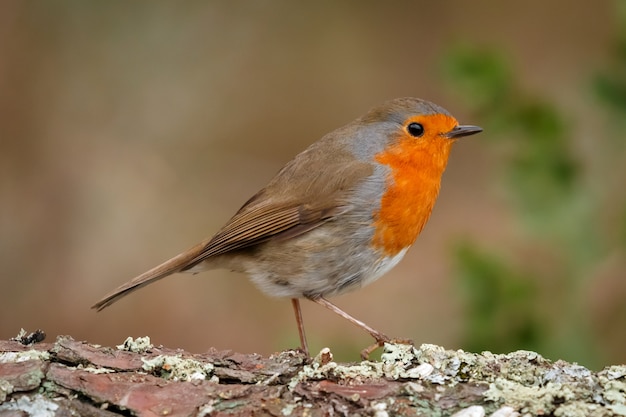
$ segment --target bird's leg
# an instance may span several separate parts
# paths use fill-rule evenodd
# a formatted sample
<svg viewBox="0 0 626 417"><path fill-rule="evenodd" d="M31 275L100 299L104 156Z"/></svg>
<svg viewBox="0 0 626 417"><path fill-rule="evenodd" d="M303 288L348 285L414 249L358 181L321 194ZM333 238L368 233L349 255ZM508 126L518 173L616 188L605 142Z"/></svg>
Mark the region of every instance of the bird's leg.
<svg viewBox="0 0 626 417"><path fill-rule="evenodd" d="M308 359L309 353L307 341L303 323L302 314L299 299L293 297L291 300L295 315L299 334L300 339L301 349L305 354Z"/></svg>
<svg viewBox="0 0 626 417"><path fill-rule="evenodd" d="M310 300L325 307L366 331L376 340L376 344L364 349L361 353L362 359L367 359L372 351L381 346L386 342L390 342L392 339L380 332L370 327L363 322L353 317L329 301L322 297L306 297Z"/></svg>

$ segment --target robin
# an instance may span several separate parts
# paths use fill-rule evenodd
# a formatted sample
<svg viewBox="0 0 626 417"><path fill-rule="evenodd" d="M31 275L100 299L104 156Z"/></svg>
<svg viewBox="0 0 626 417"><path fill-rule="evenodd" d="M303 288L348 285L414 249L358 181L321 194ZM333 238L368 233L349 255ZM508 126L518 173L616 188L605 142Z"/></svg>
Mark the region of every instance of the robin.
<svg viewBox="0 0 626 417"><path fill-rule="evenodd" d="M177 272L198 272L220 267L248 274L255 285L264 293L270 296L290 298L295 314L302 351L309 354L299 300L304 298L326 307L369 333L377 343L363 352L364 356L391 339L340 309L326 298L360 288L378 279L400 261L426 224L439 193L440 183L453 144L458 138L482 132L481 127L459 124L450 113L438 105L416 98L399 98L385 102L354 121L322 137L284 166L268 184L245 203L233 217L216 234L115 289L92 307L99 311L138 289Z"/></svg>

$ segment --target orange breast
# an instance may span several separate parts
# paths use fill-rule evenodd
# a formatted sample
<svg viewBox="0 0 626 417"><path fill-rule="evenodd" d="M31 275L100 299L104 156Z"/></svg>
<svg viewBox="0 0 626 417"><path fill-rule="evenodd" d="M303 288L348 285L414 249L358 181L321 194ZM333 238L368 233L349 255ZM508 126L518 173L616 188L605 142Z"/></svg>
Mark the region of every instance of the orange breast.
<svg viewBox="0 0 626 417"><path fill-rule="evenodd" d="M378 162L388 166L391 170L386 189L382 197L380 209L374 213L375 225L375 232L372 242L375 247L380 249L387 255L395 255L413 243L427 222L439 193L441 178L446 166L453 141L439 134L449 131L457 124L455 119L445 115L430 115L411 118L406 124L416 121L423 124L425 128L424 136L416 138L404 132L394 144L375 156Z"/></svg>

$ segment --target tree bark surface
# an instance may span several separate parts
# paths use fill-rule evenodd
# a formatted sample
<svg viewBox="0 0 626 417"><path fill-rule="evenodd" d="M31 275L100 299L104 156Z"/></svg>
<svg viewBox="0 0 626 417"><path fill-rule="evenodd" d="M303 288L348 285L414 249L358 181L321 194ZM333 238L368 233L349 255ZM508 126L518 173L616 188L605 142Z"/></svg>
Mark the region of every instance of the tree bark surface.
<svg viewBox="0 0 626 417"><path fill-rule="evenodd" d="M214 350L199 354L153 346L148 338L128 339L122 345L110 348L77 341L68 336L61 336L53 343L23 343L32 341L25 336L18 340L0 341L0 417L13 416L291 416L472 416L626 416L626 365L610 366L599 372L593 372L581 366L560 361L550 362L534 352L519 351L504 355L446 350L437 346L385 345L381 360L356 363L335 363L329 349L323 349L313 360L296 351L284 351L269 357Z"/></svg>

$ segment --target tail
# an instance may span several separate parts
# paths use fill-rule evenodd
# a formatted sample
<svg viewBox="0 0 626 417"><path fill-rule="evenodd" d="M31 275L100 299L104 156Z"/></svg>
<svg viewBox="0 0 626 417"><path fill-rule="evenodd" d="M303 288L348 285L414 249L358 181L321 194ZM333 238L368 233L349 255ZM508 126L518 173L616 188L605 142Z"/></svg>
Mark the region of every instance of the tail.
<svg viewBox="0 0 626 417"><path fill-rule="evenodd" d="M199 244L159 265L140 275L128 282L120 286L108 294L91 307L99 312L132 292L177 272L181 272L189 269L191 262L197 258L202 252L206 246L206 241Z"/></svg>

